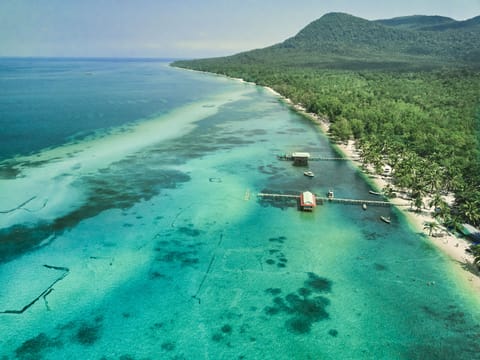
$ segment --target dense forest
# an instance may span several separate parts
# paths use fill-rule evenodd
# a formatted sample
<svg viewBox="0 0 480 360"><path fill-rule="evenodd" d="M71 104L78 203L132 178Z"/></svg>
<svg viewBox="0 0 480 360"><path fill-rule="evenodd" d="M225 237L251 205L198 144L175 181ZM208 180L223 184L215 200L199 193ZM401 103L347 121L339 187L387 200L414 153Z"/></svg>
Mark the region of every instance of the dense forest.
<svg viewBox="0 0 480 360"><path fill-rule="evenodd" d="M416 16L374 21L370 21L339 13L331 13L310 24L293 37L277 45L228 57L174 62L175 66L227 75L270 87L312 113L329 119L331 137L336 141L354 139L366 164L373 164L380 174L387 163L392 169L396 188L405 190L412 198L412 207L433 209L438 220L451 228L457 228L464 222L480 226L480 17L461 22L446 17ZM445 200L447 192L455 194L455 202L449 205Z"/></svg>

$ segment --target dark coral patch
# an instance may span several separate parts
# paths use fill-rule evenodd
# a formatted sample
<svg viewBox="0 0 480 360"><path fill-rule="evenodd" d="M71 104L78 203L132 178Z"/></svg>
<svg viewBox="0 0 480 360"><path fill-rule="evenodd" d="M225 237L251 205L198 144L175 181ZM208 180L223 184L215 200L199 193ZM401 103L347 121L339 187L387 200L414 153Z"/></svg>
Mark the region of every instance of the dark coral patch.
<svg viewBox="0 0 480 360"><path fill-rule="evenodd" d="M312 291L310 289L302 287L303 288L298 289L298 291L299 295L305 297L311 295Z"/></svg>
<svg viewBox="0 0 480 360"><path fill-rule="evenodd" d="M96 324L82 323L78 329L74 339L79 343L88 346L94 344L100 337L100 332L101 326L100 324Z"/></svg>
<svg viewBox="0 0 480 360"><path fill-rule="evenodd" d="M276 315L280 312L280 308L276 307L267 306L264 310L267 315L271 316Z"/></svg>
<svg viewBox="0 0 480 360"><path fill-rule="evenodd" d="M187 266L197 264L200 260L194 256L198 253L195 251L180 251L174 250L168 251L168 249L165 253L157 257L158 261L171 263L174 262L178 262L182 264L182 266Z"/></svg>
<svg viewBox="0 0 480 360"><path fill-rule="evenodd" d="M305 281L305 286L316 292L330 292L331 290L331 281L327 279L310 272L309 274L308 272L308 280Z"/></svg>
<svg viewBox="0 0 480 360"><path fill-rule="evenodd" d="M375 263L374 266L375 270L379 271L383 271L387 270L387 266L381 264Z"/></svg>
<svg viewBox="0 0 480 360"><path fill-rule="evenodd" d="M195 237L199 236L201 233L201 231L197 229L195 229L191 227L179 227L177 231L185 235Z"/></svg>
<svg viewBox="0 0 480 360"><path fill-rule="evenodd" d="M269 288L264 291L267 293L273 295L278 295L283 291L279 288Z"/></svg>
<svg viewBox="0 0 480 360"><path fill-rule="evenodd" d="M285 297L275 296L272 300L274 305L265 307L264 311L266 315L273 316L282 313L292 316L285 323L286 328L291 332L295 334L304 334L310 332L313 323L324 320L329 318L326 308L330 303L329 299L323 296L315 296L315 293L331 291L331 283L328 279L322 278L313 273L308 273L308 279L304 282L305 286L298 289L296 293L288 293ZM266 290L266 294L279 295L280 291L270 288Z"/></svg>
<svg viewBox="0 0 480 360"><path fill-rule="evenodd" d="M308 318L300 317L295 317L286 321L286 326L289 331L293 333L300 334L304 334L310 332L312 322L307 319Z"/></svg>
<svg viewBox="0 0 480 360"><path fill-rule="evenodd" d="M228 324L224 324L226 325L222 326L221 331L226 334L230 334L232 331L232 327Z"/></svg>
<svg viewBox="0 0 480 360"><path fill-rule="evenodd" d="M22 345L15 350L16 357L20 359L39 359L43 357L42 355L44 351L48 349L53 347L60 346L59 342L50 338L44 333L41 333L35 337L25 341Z"/></svg>
<svg viewBox="0 0 480 360"><path fill-rule="evenodd" d="M128 354L123 354L125 355L121 355L119 358L119 360L134 360L134 357Z"/></svg>
<svg viewBox="0 0 480 360"><path fill-rule="evenodd" d="M325 306L329 304L329 300L323 297L319 296L312 298L301 298L297 295L292 293L286 296L286 299L290 308L295 313L306 317L312 321L317 321L322 320L328 318L328 314L325 310Z"/></svg>
<svg viewBox="0 0 480 360"><path fill-rule="evenodd" d="M149 279L153 280L154 279L158 279L165 278L167 277L163 274L157 271L150 271L148 275Z"/></svg>
<svg viewBox="0 0 480 360"><path fill-rule="evenodd" d="M212 335L212 340L216 342L220 342L223 338L222 334L218 333L216 333Z"/></svg>
<svg viewBox="0 0 480 360"><path fill-rule="evenodd" d="M173 351L175 348L175 343L173 342L165 342L161 344L161 346L162 350L169 351Z"/></svg>
<svg viewBox="0 0 480 360"><path fill-rule="evenodd" d="M338 335L338 331L336 329L333 329L329 330L328 334L333 337L337 337Z"/></svg>
<svg viewBox="0 0 480 360"><path fill-rule="evenodd" d="M282 236L278 237L274 237L270 238L269 239L270 242L274 242L278 243L283 244L286 239L286 237Z"/></svg>

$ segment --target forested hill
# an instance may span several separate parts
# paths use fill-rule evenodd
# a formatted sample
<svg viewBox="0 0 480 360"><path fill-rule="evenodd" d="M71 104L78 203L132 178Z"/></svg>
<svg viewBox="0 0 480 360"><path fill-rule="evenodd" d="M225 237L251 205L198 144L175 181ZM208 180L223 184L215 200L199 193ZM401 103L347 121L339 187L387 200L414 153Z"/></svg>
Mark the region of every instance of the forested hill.
<svg viewBox="0 0 480 360"><path fill-rule="evenodd" d="M281 43L262 49L253 50L228 57L174 62L175 66L222 74L269 86L286 97L330 121L330 132L333 138L340 141L355 139L365 161L381 169L386 162L393 168L397 187L408 190L417 210L429 205L443 210L437 212L444 222L451 225L460 221L480 225L480 17L460 22L446 17L414 16L386 20L370 21L342 13L330 13L311 23L294 36ZM446 191L454 191L456 198L455 206L447 208L442 200ZM426 202L427 198L434 198L436 203Z"/></svg>
<svg viewBox="0 0 480 360"><path fill-rule="evenodd" d="M375 22L391 27L424 31L441 31L450 30L473 31L479 31L480 21L480 16L475 17L464 21L457 21L451 18L438 16L427 16L417 15L415 16L409 16L383 20L378 20Z"/></svg>
<svg viewBox="0 0 480 360"><path fill-rule="evenodd" d="M343 13L329 13L308 25L297 34L281 43L265 48L242 53L226 58L232 62L251 63L272 62L280 65L289 66L338 67L358 69L383 66L384 67L402 68L421 67L430 68L447 64L463 65L480 67L480 16L466 21L456 21L450 18L422 16L415 16L386 20L370 21Z"/></svg>
<svg viewBox="0 0 480 360"><path fill-rule="evenodd" d="M434 18L422 16L407 18L382 21L370 21L342 13L330 13L308 25L295 36L271 48L271 50L285 49L294 49L298 51L322 54L345 56L349 57L354 56L367 59L381 58L402 60L429 57L436 60L471 62L480 61L480 27L478 27L478 18L469 21L459 22L452 20L447 22L445 18ZM407 28L401 25L409 24Z"/></svg>

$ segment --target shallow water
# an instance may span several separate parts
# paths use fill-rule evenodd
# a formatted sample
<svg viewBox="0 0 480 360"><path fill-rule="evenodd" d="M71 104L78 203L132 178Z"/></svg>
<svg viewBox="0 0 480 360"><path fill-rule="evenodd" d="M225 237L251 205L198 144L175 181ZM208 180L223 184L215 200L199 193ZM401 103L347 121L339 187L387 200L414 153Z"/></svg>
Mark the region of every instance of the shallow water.
<svg viewBox="0 0 480 360"><path fill-rule="evenodd" d="M128 63L100 64L110 69L108 79L124 78L125 95L138 90L146 98L153 85L161 92L179 82L175 101L157 102L158 108L144 116L141 103L128 108L131 115L112 127L115 120L105 121L91 136L79 137L75 128L62 139L48 143L49 149L32 149L2 163L10 175L0 179L0 228L0 310L20 310L34 302L20 314L0 314L0 354L8 359L64 359L69 358L114 359L473 359L480 352L480 303L460 283L451 270L452 264L409 227L402 215L394 209L370 207L365 212L359 206L325 203L311 213L298 212L296 202L258 200L258 191L299 192L308 189L320 195L333 188L337 197L370 198L368 185L348 162L310 162L315 178L303 177L303 169L276 159L276 154L299 150L324 155L334 155L328 141L312 125L262 88L218 77L170 69L161 63L136 63L133 69ZM144 87L145 77L134 75L139 66L153 76ZM391 215L392 225L379 221L379 215ZM65 62L62 69L78 69L76 62ZM107 111L102 116L116 118L118 109ZM99 64L86 63L93 73ZM48 66L42 64L42 71L49 74Z"/></svg>

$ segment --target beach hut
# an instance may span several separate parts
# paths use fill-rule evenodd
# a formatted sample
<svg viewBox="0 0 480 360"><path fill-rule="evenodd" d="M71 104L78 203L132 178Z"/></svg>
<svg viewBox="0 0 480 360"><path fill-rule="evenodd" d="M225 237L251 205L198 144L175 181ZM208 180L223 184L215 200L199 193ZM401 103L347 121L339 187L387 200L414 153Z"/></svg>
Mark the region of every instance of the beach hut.
<svg viewBox="0 0 480 360"><path fill-rule="evenodd" d="M310 158L310 154L307 152L295 152L291 154L291 156L293 160L293 165L298 166L308 166L308 159Z"/></svg>
<svg viewBox="0 0 480 360"><path fill-rule="evenodd" d="M316 206L316 198L314 194L308 191L306 191L301 193L300 198L300 209L303 211L313 211L313 210Z"/></svg>

